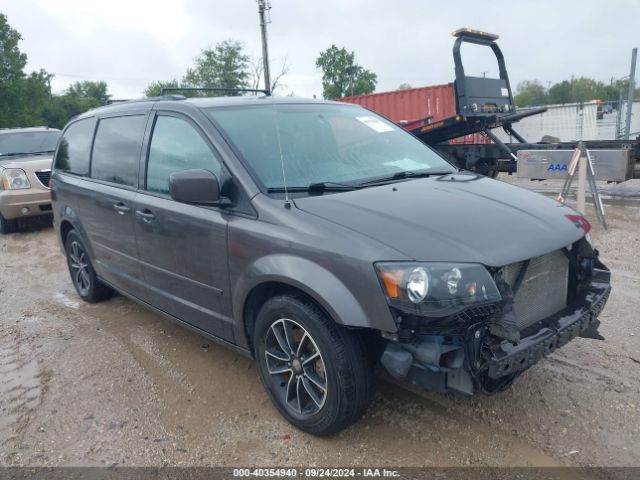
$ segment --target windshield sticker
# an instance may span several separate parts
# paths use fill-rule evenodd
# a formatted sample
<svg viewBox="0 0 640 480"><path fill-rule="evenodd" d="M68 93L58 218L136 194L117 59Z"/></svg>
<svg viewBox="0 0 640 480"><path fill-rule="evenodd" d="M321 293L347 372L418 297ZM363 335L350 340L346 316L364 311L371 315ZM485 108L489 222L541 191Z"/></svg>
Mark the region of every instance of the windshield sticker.
<svg viewBox="0 0 640 480"><path fill-rule="evenodd" d="M365 125L379 133L388 132L393 131L393 128L380 120L372 116L360 116L355 118Z"/></svg>

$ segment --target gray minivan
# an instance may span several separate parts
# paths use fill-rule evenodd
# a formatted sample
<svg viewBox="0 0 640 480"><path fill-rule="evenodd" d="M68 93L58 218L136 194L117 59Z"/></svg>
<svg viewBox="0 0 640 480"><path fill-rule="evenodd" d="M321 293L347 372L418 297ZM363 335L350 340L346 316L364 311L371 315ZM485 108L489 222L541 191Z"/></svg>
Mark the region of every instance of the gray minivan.
<svg viewBox="0 0 640 480"><path fill-rule="evenodd" d="M66 254L72 281L80 297L90 303L108 298L114 289L176 322L256 360L262 383L277 409L295 426L319 436L334 433L360 418L372 398L375 368L380 365L392 376L429 389L467 394L500 392L539 359L576 337L598 338L598 317L610 293L610 275L591 243L588 221L570 208L538 194L456 168L397 125L362 107L334 102L272 97L189 98L169 96L111 105L82 114L66 126L55 156L51 187L56 232Z"/></svg>

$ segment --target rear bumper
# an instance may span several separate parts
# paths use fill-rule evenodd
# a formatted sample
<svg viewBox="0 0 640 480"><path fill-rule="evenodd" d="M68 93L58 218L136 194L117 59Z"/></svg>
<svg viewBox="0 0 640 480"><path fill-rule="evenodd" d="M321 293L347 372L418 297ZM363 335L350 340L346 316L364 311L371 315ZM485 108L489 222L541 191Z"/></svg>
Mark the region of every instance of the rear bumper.
<svg viewBox="0 0 640 480"><path fill-rule="evenodd" d="M488 374L490 378L496 379L522 371L528 368L545 356L564 345L574 338L599 325L598 317L607 302L611 290L608 271L600 270L596 274L591 283L582 288L580 299L572 305L555 315L546 319L537 326L538 330L530 336L525 337L516 345L506 342L497 349L492 350L492 356L488 363Z"/></svg>
<svg viewBox="0 0 640 480"><path fill-rule="evenodd" d="M0 193L0 212L4 218L9 219L22 218L40 215L52 214L51 201L49 197L49 190L31 188L23 190L5 190Z"/></svg>

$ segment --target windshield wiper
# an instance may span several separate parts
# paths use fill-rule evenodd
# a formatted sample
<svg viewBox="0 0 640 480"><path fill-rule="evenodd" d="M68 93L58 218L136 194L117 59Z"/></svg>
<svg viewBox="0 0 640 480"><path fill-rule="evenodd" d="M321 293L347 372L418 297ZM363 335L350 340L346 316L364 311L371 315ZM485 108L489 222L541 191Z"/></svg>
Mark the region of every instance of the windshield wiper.
<svg viewBox="0 0 640 480"><path fill-rule="evenodd" d="M361 188L357 185L344 184L335 182L318 182L316 183L312 183L305 187L294 186L292 187L272 187L268 188L267 192L272 193L297 192L308 192L313 193L317 192L348 191Z"/></svg>
<svg viewBox="0 0 640 480"><path fill-rule="evenodd" d="M390 176L386 176L362 182L357 185L361 187L365 186L391 182L404 179L447 175L456 172L454 171L425 171L421 172L407 171L399 171Z"/></svg>
<svg viewBox="0 0 640 480"><path fill-rule="evenodd" d="M18 152L0 153L0 157L9 156L20 156L37 155L41 155L51 153L52 153L56 150L47 150L47 151L25 152Z"/></svg>

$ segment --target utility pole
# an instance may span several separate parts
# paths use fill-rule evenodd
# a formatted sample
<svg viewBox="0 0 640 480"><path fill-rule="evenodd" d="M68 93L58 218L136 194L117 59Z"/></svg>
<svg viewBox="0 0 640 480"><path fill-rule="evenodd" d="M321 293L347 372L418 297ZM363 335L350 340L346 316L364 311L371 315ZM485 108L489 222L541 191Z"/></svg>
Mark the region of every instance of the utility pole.
<svg viewBox="0 0 640 480"><path fill-rule="evenodd" d="M615 139L620 139L624 136L622 125L622 109L624 97L624 91L622 87L620 87L619 92L619 96L617 108L616 121L616 126Z"/></svg>
<svg viewBox="0 0 640 480"><path fill-rule="evenodd" d="M262 41L262 49L263 65L265 89L271 95L271 88L269 64L267 36L267 24L270 20L267 19L267 14L271 7L269 0L258 0L261 31Z"/></svg>
<svg viewBox="0 0 640 480"><path fill-rule="evenodd" d="M629 87L627 101L627 106L625 126L625 132L624 139L629 141L631 126L631 117L634 97L635 89L635 76L636 66L637 52L637 48L633 48L632 52L631 69L629 79Z"/></svg>

